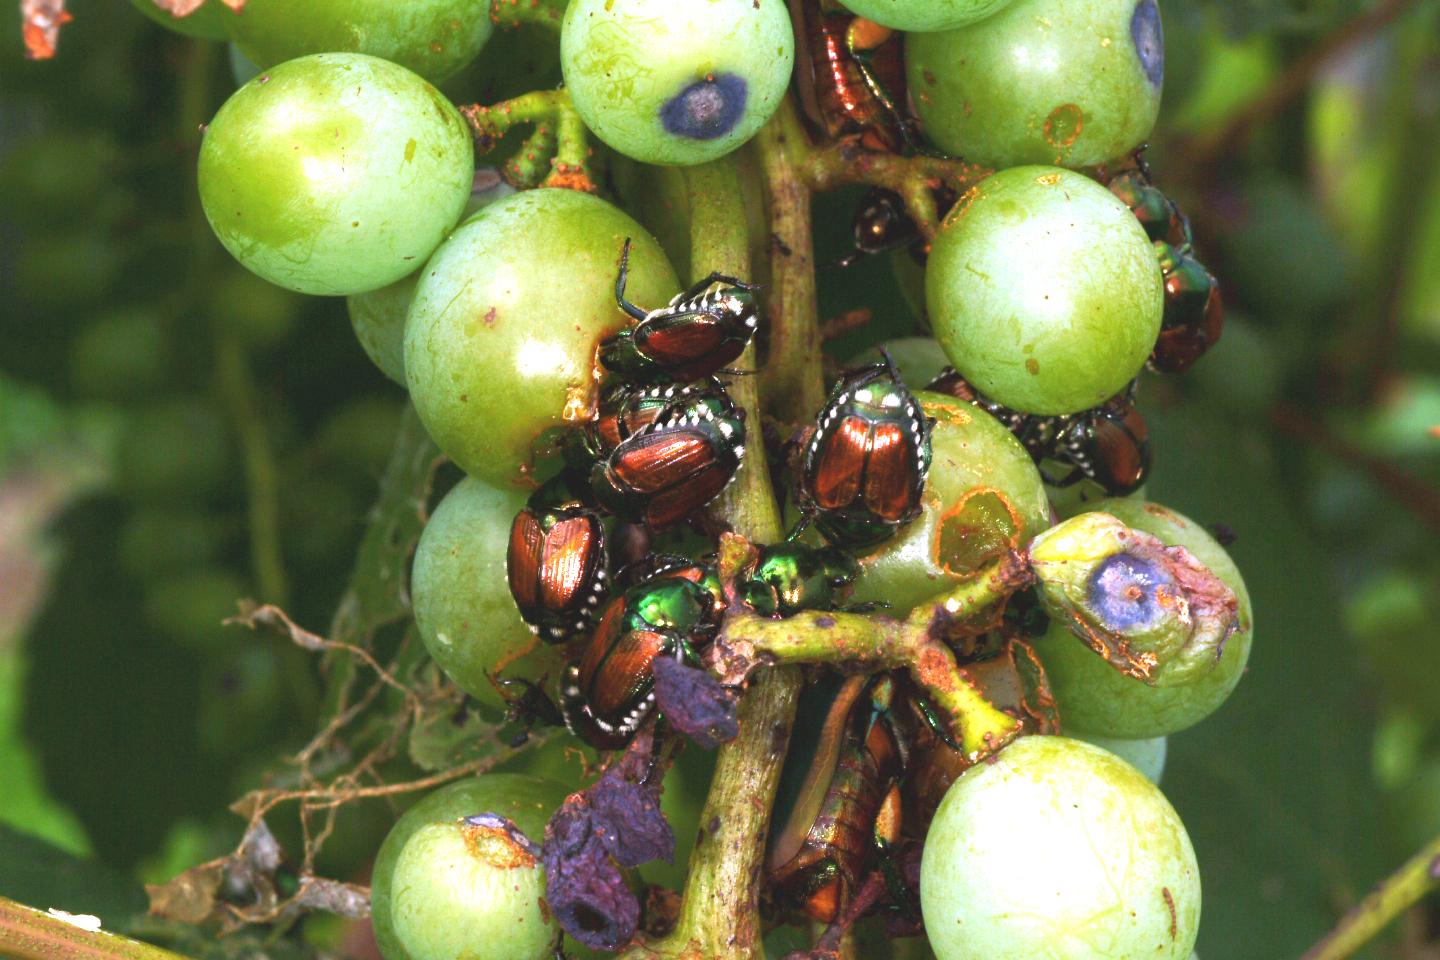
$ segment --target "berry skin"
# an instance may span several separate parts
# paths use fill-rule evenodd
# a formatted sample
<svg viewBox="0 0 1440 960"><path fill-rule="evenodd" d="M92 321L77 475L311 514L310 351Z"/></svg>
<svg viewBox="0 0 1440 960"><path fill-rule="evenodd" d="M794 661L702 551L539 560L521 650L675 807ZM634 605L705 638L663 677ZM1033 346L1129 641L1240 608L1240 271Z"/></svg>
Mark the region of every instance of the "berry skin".
<svg viewBox="0 0 1440 960"><path fill-rule="evenodd" d="M241 15L227 19L231 35L244 55L262 68L305 55L328 52L357 52L383 58L412 70L433 83L445 79L475 59L494 32L487 0L308 0L247 0ZM220 6L219 0L208 0L206 7Z"/></svg>
<svg viewBox="0 0 1440 960"><path fill-rule="evenodd" d="M567 791L563 785L537 777L517 774L492 773L455 782L426 795L399 818L379 848L372 873L371 908L375 938L385 960L422 960L407 950L397 934L393 913L396 866L409 840L420 830L453 824L460 818L486 812L497 813L510 819L533 841L540 843L547 820L563 801Z"/></svg>
<svg viewBox="0 0 1440 960"><path fill-rule="evenodd" d="M955 205L936 237L926 271L927 304L936 337L958 371L988 398L1023 413L1068 414L1095 407L1121 391L1139 373L1157 340L1164 304L1162 275L1152 247L1142 227L1127 207L1105 188L1083 176L1054 167L1017 167L988 177Z"/></svg>
<svg viewBox="0 0 1440 960"><path fill-rule="evenodd" d="M920 895L926 930L937 960L1096 960L1183 960L1190 956L1200 921L1201 889L1195 855L1184 826L1161 792L1135 768L1099 747L1059 736L1028 736L1005 748L992 762L980 764L963 774L945 795L932 822L922 857Z"/></svg>
<svg viewBox="0 0 1440 960"><path fill-rule="evenodd" d="M1158 115L1164 66L1163 34L1156 0L1015 0L998 14L956 31L916 34L906 40L907 81L925 133L944 150L993 168L1043 162L1077 169L1116 160L1145 142Z"/></svg>
<svg viewBox="0 0 1440 960"><path fill-rule="evenodd" d="M326 53L289 61L259 75L230 97L207 128L199 159L199 187L206 216L220 241L243 265L276 285L308 294L346 295L380 288L418 269L459 218L471 191L474 147L466 125L452 105L423 79L396 64L366 55Z"/></svg>
<svg viewBox="0 0 1440 960"><path fill-rule="evenodd" d="M845 0L843 5L852 12L884 26L903 31L926 32L954 30L993 15L1008 5L1012 0Z"/></svg>
<svg viewBox="0 0 1440 960"><path fill-rule="evenodd" d="M412 597L417 627L429 653L452 680L481 702L497 707L506 705L491 679L530 679L559 675L560 650L542 644L528 629L515 607L507 585L504 548L515 513L525 504L525 492L500 489L468 477L446 495L428 521L417 546L412 575Z"/></svg>
<svg viewBox="0 0 1440 960"><path fill-rule="evenodd" d="M1239 603L1239 629L1225 640L1220 662L1191 682L1173 686L1152 686L1117 672L1060 624L1055 624L1034 644L1045 665L1067 731L1079 734L1140 740L1174 733L1198 723L1221 705L1241 679L1253 640L1253 620L1249 597L1238 569L1226 552L1198 523L1156 504L1126 499L1111 499L1092 505L1089 509L1110 514L1135 529L1154 535L1168 546L1185 546L1235 593Z"/></svg>
<svg viewBox="0 0 1440 960"><path fill-rule="evenodd" d="M692 165L724 156L751 138L777 109L790 81L795 46L789 16L782 0L574 0L567 9L561 37L561 67L575 107L588 127L602 140L625 155L646 163Z"/></svg>
<svg viewBox="0 0 1440 960"><path fill-rule="evenodd" d="M932 458L919 517L879 548L858 557L863 571L848 602L885 601L898 616L955 584L1011 545L1020 546L1049 525L1049 509L1040 475L1022 445L996 419L959 399L923 391L915 394L924 414L935 421L931 434Z"/></svg>

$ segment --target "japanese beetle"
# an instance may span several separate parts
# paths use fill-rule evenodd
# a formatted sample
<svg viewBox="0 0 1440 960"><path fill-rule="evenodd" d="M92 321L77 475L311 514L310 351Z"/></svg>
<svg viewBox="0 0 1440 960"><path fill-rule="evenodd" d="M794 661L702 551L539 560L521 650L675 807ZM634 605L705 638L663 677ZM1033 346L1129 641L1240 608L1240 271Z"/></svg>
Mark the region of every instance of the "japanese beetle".
<svg viewBox="0 0 1440 960"><path fill-rule="evenodd" d="M736 407L721 383L713 377L694 384L668 384L648 385L618 381L609 385L602 392L596 414L565 448L566 459L571 465L588 471L596 460L606 458L620 444L659 419L669 418L677 405L697 403L715 415L735 417Z"/></svg>
<svg viewBox="0 0 1440 960"><path fill-rule="evenodd" d="M741 589L744 600L761 615L780 618L788 617L807 609L833 609L840 595L859 576L859 567L853 557L835 548L816 548L792 540L764 546L754 568L742 581Z"/></svg>
<svg viewBox="0 0 1440 960"><path fill-rule="evenodd" d="M698 510L720 493L735 475L744 454L745 427L742 415L722 391L717 395L703 393L668 407L662 416L619 443L605 458L595 463L590 474L591 488L599 504L622 519L660 529L673 525Z"/></svg>
<svg viewBox="0 0 1440 960"><path fill-rule="evenodd" d="M661 576L635 585L610 601L593 632L563 673L560 706L566 725L576 736L599 749L622 748L654 706L652 663L657 656L668 656L698 666L698 648L712 638L719 625L710 588L682 576Z"/></svg>
<svg viewBox="0 0 1440 960"><path fill-rule="evenodd" d="M799 102L805 115L828 140L851 139L865 149L883 152L913 152L914 138L904 107L906 96L901 34L822 0L791 0L790 5L800 49L795 59L795 83Z"/></svg>
<svg viewBox="0 0 1440 960"><path fill-rule="evenodd" d="M1223 331L1224 311L1217 281L1200 262L1191 255L1188 247L1177 248L1165 242L1155 242L1164 279L1165 303L1161 330L1149 362L1151 368L1163 373L1183 373L1219 340Z"/></svg>
<svg viewBox="0 0 1440 960"><path fill-rule="evenodd" d="M1107 184L1111 192L1131 209L1152 241L1161 241L1176 247L1187 247L1193 242L1189 221L1169 197L1152 184L1146 164L1137 157L1137 165L1115 175Z"/></svg>
<svg viewBox="0 0 1440 960"><path fill-rule="evenodd" d="M1092 480L1113 496L1129 495L1143 485L1148 476L1151 460L1147 425L1133 402L1133 397L1126 393L1074 418L1062 434L1055 452L1056 458L1072 465L1076 469L1068 476L1052 483L1056 486L1068 486L1084 478Z"/></svg>
<svg viewBox="0 0 1440 960"><path fill-rule="evenodd" d="M628 269L628 254L631 240L625 239L615 291L618 306L638 324L605 339L600 346L599 359L607 369L629 381L686 383L709 377L737 359L755 335L758 319L755 293L760 287L716 272L674 297L666 306L646 312L624 298Z"/></svg>
<svg viewBox="0 0 1440 960"><path fill-rule="evenodd" d="M1051 486L1066 487L1087 478L1102 486L1110 496L1122 496L1134 492L1146 481L1151 463L1147 424L1134 403L1135 382L1124 392L1090 410L1067 416L1046 416L1018 412L986 398L952 368L947 368L926 388L960 398L990 413L1012 432L1039 466L1045 460L1056 460L1073 468L1067 476L1057 479L1041 474Z"/></svg>
<svg viewBox="0 0 1440 960"><path fill-rule="evenodd" d="M871 678L857 676L811 684L802 691L799 712L781 778L765 866L770 899L783 916L803 916L822 923L835 923L870 872L877 868L894 871L896 884L903 887L889 855L901 832L901 782L907 766L907 741L890 706L897 693L894 679L884 674ZM824 716L822 723L808 722L817 712Z"/></svg>
<svg viewBox="0 0 1440 960"><path fill-rule="evenodd" d="M820 415L803 453L796 495L801 510L831 544L846 548L863 548L883 542L920 513L922 496L931 460L930 425L914 397L887 360L840 377Z"/></svg>
<svg viewBox="0 0 1440 960"><path fill-rule="evenodd" d="M560 643L588 628L606 591L605 534L598 512L570 493L569 479L562 477L548 483L529 499L512 522L506 562L510 592L523 619L532 631L548 643Z"/></svg>
<svg viewBox="0 0 1440 960"><path fill-rule="evenodd" d="M704 621L706 626L717 627L723 617L726 605L724 589L714 564L694 560L675 554L659 553L653 554L621 571L617 579L618 588L625 591L645 581L654 581L666 578L682 578L704 588L711 595L712 605Z"/></svg>

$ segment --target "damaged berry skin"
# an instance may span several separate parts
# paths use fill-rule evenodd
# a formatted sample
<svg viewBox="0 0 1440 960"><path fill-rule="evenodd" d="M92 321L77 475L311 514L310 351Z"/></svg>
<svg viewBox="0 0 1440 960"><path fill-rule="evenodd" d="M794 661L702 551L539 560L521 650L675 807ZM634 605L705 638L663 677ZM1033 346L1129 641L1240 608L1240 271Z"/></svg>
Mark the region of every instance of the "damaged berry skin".
<svg viewBox="0 0 1440 960"><path fill-rule="evenodd" d="M1231 557L1200 524L1157 504L1125 499L1110 499L1091 505L1090 509L1113 515L1134 529L1153 535L1167 546L1185 546L1234 592L1238 602L1238 628L1226 641L1217 666L1192 682L1172 687L1156 687L1123 675L1106 664L1062 625L1054 624L1034 644L1046 668L1067 729L1080 734L1141 740L1174 733L1194 725L1218 708L1239 683L1249 656L1253 635L1252 607L1242 576Z"/></svg>
<svg viewBox="0 0 1440 960"><path fill-rule="evenodd" d="M958 582L1011 547L1018 547L1050 525L1050 515L1041 476L1021 444L997 419L961 400L922 390L915 395L923 414L935 422L931 432L932 465L927 478L920 517L880 547L857 556L862 572L847 603L886 602L894 614L900 616Z"/></svg>
<svg viewBox="0 0 1440 960"><path fill-rule="evenodd" d="M418 832L432 827L451 828L462 818L485 812L498 814L510 820L537 844L541 841L547 820L563 801L567 791L561 784L531 776L496 773L460 781L430 793L408 810L396 823L380 848L376 858L372 878L372 921L377 943L385 960L427 960L420 954L408 950L397 933L393 914L396 867L407 844ZM496 958L531 956L523 952L510 954L495 954ZM472 944L472 949L489 958L491 954Z"/></svg>
<svg viewBox="0 0 1440 960"><path fill-rule="evenodd" d="M690 166L724 156L750 139L777 109L789 83L794 57L794 38L784 0L574 0L567 9L561 36L561 64L574 106L589 129L614 149L644 163Z"/></svg>
<svg viewBox="0 0 1440 960"><path fill-rule="evenodd" d="M975 765L954 783L936 811L923 851L920 892L925 925L937 960L1093 960L1097 957L1186 960L1197 936L1201 911L1200 879L1194 851L1184 826L1162 793L1136 769L1100 747L1059 736L1030 736L1014 742L989 763Z"/></svg>

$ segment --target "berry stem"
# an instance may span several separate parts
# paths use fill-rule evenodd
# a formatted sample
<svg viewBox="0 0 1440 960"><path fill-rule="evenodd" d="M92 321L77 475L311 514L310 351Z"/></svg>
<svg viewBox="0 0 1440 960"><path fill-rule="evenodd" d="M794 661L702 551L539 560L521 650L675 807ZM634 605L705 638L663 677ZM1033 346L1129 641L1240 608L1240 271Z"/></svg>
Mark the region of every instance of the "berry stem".
<svg viewBox="0 0 1440 960"><path fill-rule="evenodd" d="M1381 883L1343 917L1336 927L1302 956L1300 960L1341 960L1350 956L1377 934L1402 912L1428 893L1440 887L1440 837L1437 837Z"/></svg>
<svg viewBox="0 0 1440 960"><path fill-rule="evenodd" d="M720 748L716 770L700 819L703 830L692 854L680 915L674 932L662 942L642 947L626 956L688 955L749 960L763 956L759 901L767 825L793 720L800 680L798 669L767 670L754 679L738 707L740 736ZM748 241L739 176L733 157L686 169L683 176L690 199L692 267L696 279L715 270L738 276L749 276ZM750 444L744 467L721 504L723 514L738 534L763 543L782 537L780 517L758 433L760 406L758 378L741 376L730 387L731 395L755 427L756 441ZM738 361L739 370L754 370L753 344Z"/></svg>
<svg viewBox="0 0 1440 960"><path fill-rule="evenodd" d="M792 101L788 95L775 115L756 136L754 143L763 177L770 230L770 281L765 308L769 334L769 358L762 380L773 411L791 411L781 419L798 423L824 403L824 384L821 366L822 338L818 335L817 300L811 217L811 191L798 171L797 160L812 149L799 121Z"/></svg>
<svg viewBox="0 0 1440 960"><path fill-rule="evenodd" d="M862 665L869 669L905 668L926 690L935 704L950 715L956 740L972 762L1008 743L1018 731L1018 721L991 704L957 661L945 639L965 634L978 635L993 627L1008 597L1032 579L1023 555L1014 552L988 565L967 581L914 610L905 620L840 612L806 611L787 619L773 619L751 614L731 614L709 655L713 667L726 684L738 684L756 668L766 664L819 663Z"/></svg>
<svg viewBox="0 0 1440 960"><path fill-rule="evenodd" d="M458 108L471 128L478 154L486 154L496 149L506 134L517 125L532 124L537 128L502 172L509 182L519 187L541 186L574 189L595 194L597 190L590 166L591 149L585 127L572 105L568 91L561 89L550 91L534 91L490 106L471 104ZM553 156L549 156L551 137L554 143Z"/></svg>
<svg viewBox="0 0 1440 960"><path fill-rule="evenodd" d="M841 140L822 147L811 147L799 169L811 190L818 192L832 190L848 184L862 184L887 188L900 195L911 218L927 241L932 240L939 227L939 214L934 191L944 188L958 198L994 171L988 168L956 159L923 154L905 156L866 150L849 140Z"/></svg>
<svg viewBox="0 0 1440 960"><path fill-rule="evenodd" d="M100 930L92 930L60 918L55 915L0 896L0 955L18 960L186 960L179 955L155 946Z"/></svg>

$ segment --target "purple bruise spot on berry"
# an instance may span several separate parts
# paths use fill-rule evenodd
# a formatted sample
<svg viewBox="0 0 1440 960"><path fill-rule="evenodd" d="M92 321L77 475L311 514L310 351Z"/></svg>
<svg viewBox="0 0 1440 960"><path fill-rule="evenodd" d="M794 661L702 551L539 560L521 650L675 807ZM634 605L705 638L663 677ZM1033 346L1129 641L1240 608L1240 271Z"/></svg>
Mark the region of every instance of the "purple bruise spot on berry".
<svg viewBox="0 0 1440 960"><path fill-rule="evenodd" d="M1139 61L1151 85L1158 89L1163 80L1165 52L1162 23L1156 0L1139 0L1133 12L1130 26L1132 39Z"/></svg>
<svg viewBox="0 0 1440 960"><path fill-rule="evenodd" d="M1104 560L1090 577L1087 600L1089 608L1100 623L1111 631L1118 632L1147 629L1165 618L1172 605L1163 604L1158 596L1162 590L1174 594L1173 579L1157 562L1127 553L1118 553Z"/></svg>
<svg viewBox="0 0 1440 960"><path fill-rule="evenodd" d="M683 89L660 108L660 119L666 131L678 137L703 141L716 139L730 132L736 125L744 113L748 90L747 82L738 75L728 73L712 74Z"/></svg>

